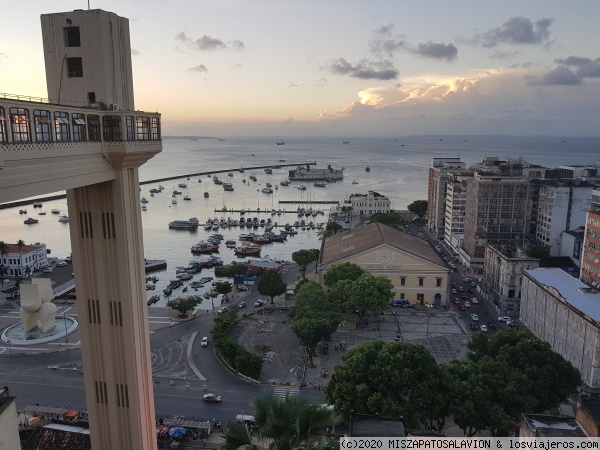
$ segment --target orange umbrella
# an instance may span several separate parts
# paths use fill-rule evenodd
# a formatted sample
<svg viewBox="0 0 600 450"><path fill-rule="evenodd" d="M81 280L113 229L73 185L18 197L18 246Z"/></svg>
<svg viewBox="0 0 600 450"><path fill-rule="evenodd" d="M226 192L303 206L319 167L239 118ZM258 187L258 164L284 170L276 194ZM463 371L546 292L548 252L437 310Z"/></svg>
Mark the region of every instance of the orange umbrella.
<svg viewBox="0 0 600 450"><path fill-rule="evenodd" d="M35 425L40 423L41 419L40 417L32 417L28 419L29 426L30 425Z"/></svg>

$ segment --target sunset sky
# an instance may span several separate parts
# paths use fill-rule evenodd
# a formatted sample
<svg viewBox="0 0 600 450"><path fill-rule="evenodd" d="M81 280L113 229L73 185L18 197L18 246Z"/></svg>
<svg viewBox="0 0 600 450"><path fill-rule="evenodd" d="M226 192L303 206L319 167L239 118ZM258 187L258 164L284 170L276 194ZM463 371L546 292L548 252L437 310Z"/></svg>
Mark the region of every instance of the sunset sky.
<svg viewBox="0 0 600 450"><path fill-rule="evenodd" d="M130 20L136 109L162 112L164 135L251 136L397 136L419 134L599 135L600 115L600 0L581 0L423 1L399 0L90 0L90 7L111 11ZM40 14L87 8L87 0L30 0L2 4L3 26L0 35L0 92L46 97Z"/></svg>

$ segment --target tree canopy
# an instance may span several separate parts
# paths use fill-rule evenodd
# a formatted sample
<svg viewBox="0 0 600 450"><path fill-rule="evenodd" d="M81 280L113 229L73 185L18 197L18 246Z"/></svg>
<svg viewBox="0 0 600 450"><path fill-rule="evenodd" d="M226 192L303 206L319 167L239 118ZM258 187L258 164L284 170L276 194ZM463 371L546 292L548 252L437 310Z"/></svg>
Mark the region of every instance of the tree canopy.
<svg viewBox="0 0 600 450"><path fill-rule="evenodd" d="M317 255L311 250L302 249L292 253L292 259L300 268L303 278L305 278L306 273L306 269L308 265L317 260Z"/></svg>
<svg viewBox="0 0 600 450"><path fill-rule="evenodd" d="M331 449L338 448L340 444L336 443L328 448L322 434L324 430L335 425L339 421L334 413L322 405L310 403L301 396L288 396L282 399L272 396L255 398L250 404L254 411L255 423L251 428L242 423L229 423L224 432L224 441L221 447L224 450L268 450L259 446L256 442L266 442L269 450L292 450L304 448ZM315 438L319 439L318 443L313 442Z"/></svg>
<svg viewBox="0 0 600 450"><path fill-rule="evenodd" d="M167 307L174 309L180 313L180 317L186 317L188 311L193 310L194 308L202 303L203 299L201 296L190 296L188 297L179 297L172 299L167 302Z"/></svg>
<svg viewBox="0 0 600 450"><path fill-rule="evenodd" d="M339 281L344 280L354 280L358 279L361 275L365 273L358 265L348 262L332 265L325 273L323 276L323 281L326 287L331 287Z"/></svg>
<svg viewBox="0 0 600 450"><path fill-rule="evenodd" d="M287 286L283 280L281 274L277 271L273 271L269 270L271 271L266 271L261 275L257 284L257 289L261 295L267 295L271 297L271 303L274 304L274 296L282 295L286 292Z"/></svg>
<svg viewBox="0 0 600 450"><path fill-rule="evenodd" d="M543 244L529 244L525 251L526 255L531 258L536 258L541 260L546 259L550 257L550 246Z"/></svg>
<svg viewBox="0 0 600 450"><path fill-rule="evenodd" d="M339 223L335 221L330 221L332 222L328 222L325 228L322 232L320 232L323 237L329 237L343 230L343 226Z"/></svg>
<svg viewBox="0 0 600 450"><path fill-rule="evenodd" d="M339 281L332 286L330 296L333 300L341 302L343 309L349 313L355 313L360 320L369 312L374 313L378 312L389 304L394 297L393 286L391 282L388 278L381 276L376 276L366 273L354 280L343 280Z"/></svg>
<svg viewBox="0 0 600 450"><path fill-rule="evenodd" d="M420 218L422 218L426 213L428 209L428 204L427 200L416 200L407 206L407 209L415 214Z"/></svg>
<svg viewBox="0 0 600 450"><path fill-rule="evenodd" d="M231 283L227 281L220 281L215 284L214 289L217 294L222 294L224 295L226 300L229 301L228 294L232 292L233 287L232 283Z"/></svg>
<svg viewBox="0 0 600 450"><path fill-rule="evenodd" d="M342 357L342 364L337 366L329 382L324 389L325 397L328 403L334 405L336 411L344 421L348 421L351 411L367 414L377 414L390 417L403 417L408 428L420 426L428 417L432 401L432 395L437 389L437 384L440 377L440 370L433 357L422 345L406 343L390 343L376 341L360 345L345 352Z"/></svg>

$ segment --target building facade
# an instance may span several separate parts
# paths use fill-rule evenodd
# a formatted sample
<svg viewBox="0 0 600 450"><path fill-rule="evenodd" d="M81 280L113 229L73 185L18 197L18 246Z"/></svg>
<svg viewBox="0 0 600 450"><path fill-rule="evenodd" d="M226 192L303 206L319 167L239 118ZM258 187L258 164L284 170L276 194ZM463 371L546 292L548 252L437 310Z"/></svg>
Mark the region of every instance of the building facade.
<svg viewBox="0 0 600 450"><path fill-rule="evenodd" d="M378 194L373 191L369 191L366 195L353 195L350 197L352 210L352 215L369 216L380 213L389 213L391 210L391 203L389 198Z"/></svg>
<svg viewBox="0 0 600 450"><path fill-rule="evenodd" d="M93 449L156 449L154 401L149 342L138 168L162 150L160 114L137 111L134 106L129 21L112 13L95 9L41 15L41 24L49 99L25 99L20 96L1 96L0 102L0 135L0 203L66 190L74 276L77 288L77 305L79 320L86 401L89 417Z"/></svg>
<svg viewBox="0 0 600 450"><path fill-rule="evenodd" d="M518 318L520 309L522 277L522 270L531 270L539 267L540 260L527 256L522 249L512 245L500 245L486 244L485 249L485 257L483 279L481 287L484 298L494 305L499 316L509 316L513 318Z"/></svg>
<svg viewBox="0 0 600 450"><path fill-rule="evenodd" d="M447 184L451 177L450 173L454 173L466 170L466 164L458 158L433 158L433 162L429 169L428 180L428 210L427 214L428 220L427 226L430 232L438 239L443 239L445 230L446 204L446 198Z"/></svg>
<svg viewBox="0 0 600 450"><path fill-rule="evenodd" d="M524 271L522 290L521 313L521 320L528 329L539 338L549 343L552 348L581 372L583 381L589 386L596 388L600 386L600 295L581 282L560 269L538 269Z"/></svg>
<svg viewBox="0 0 600 450"><path fill-rule="evenodd" d="M5 276L12 277L19 277L30 276L36 271L42 270L48 266L47 251L45 244L33 244L20 246L16 244L6 244L6 249L8 251L4 254L0 254L0 265L4 266L5 270Z"/></svg>
<svg viewBox="0 0 600 450"><path fill-rule="evenodd" d="M550 246L550 256L560 256L560 251L561 232L573 230L585 225L587 211L591 208L592 186L576 185L565 182L559 182L545 185L540 188L537 216L537 226L535 238L537 243Z"/></svg>
<svg viewBox="0 0 600 450"><path fill-rule="evenodd" d="M520 176L501 176L476 173L474 177L467 180L467 190L465 223L463 247L459 251L462 260L470 269L476 272L481 272L483 265L485 253L485 246L488 241L503 244L522 244L527 224L527 214L528 182L527 178Z"/></svg>
<svg viewBox="0 0 600 450"><path fill-rule="evenodd" d="M444 237L445 241L451 245L455 240L451 239L453 235L457 234L462 236L464 232L464 227L466 204L467 180L470 177L461 175L453 175L451 179L447 182L446 200L445 211L445 226ZM453 247L457 249L459 247Z"/></svg>
<svg viewBox="0 0 600 450"><path fill-rule="evenodd" d="M321 276L331 266L347 262L355 264L374 276L386 276L392 283L396 299L407 299L410 303L423 305L428 304L441 306L447 301L449 272L439 255L427 241L379 223L371 223L324 239L319 260L319 272Z"/></svg>
<svg viewBox="0 0 600 450"><path fill-rule="evenodd" d="M583 245L583 250L580 274L580 280L595 289L600 290L600 210L588 212Z"/></svg>

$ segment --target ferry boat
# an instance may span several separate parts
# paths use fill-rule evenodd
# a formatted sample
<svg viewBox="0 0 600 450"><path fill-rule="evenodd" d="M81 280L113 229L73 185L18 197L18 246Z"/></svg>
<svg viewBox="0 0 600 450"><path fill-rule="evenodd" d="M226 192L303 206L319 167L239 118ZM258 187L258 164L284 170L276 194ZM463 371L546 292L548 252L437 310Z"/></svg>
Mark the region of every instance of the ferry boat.
<svg viewBox="0 0 600 450"><path fill-rule="evenodd" d="M233 253L239 256L259 256L262 249L261 246L255 243L247 242L243 242L241 246L235 248Z"/></svg>
<svg viewBox="0 0 600 450"><path fill-rule="evenodd" d="M145 263L145 272L148 272L158 270L166 269L167 265L167 261L165 260L147 260L146 258Z"/></svg>
<svg viewBox="0 0 600 450"><path fill-rule="evenodd" d="M198 228L199 224L199 222L197 218L191 218L188 220L175 220L169 223L169 228L172 229L177 229L194 230Z"/></svg>

